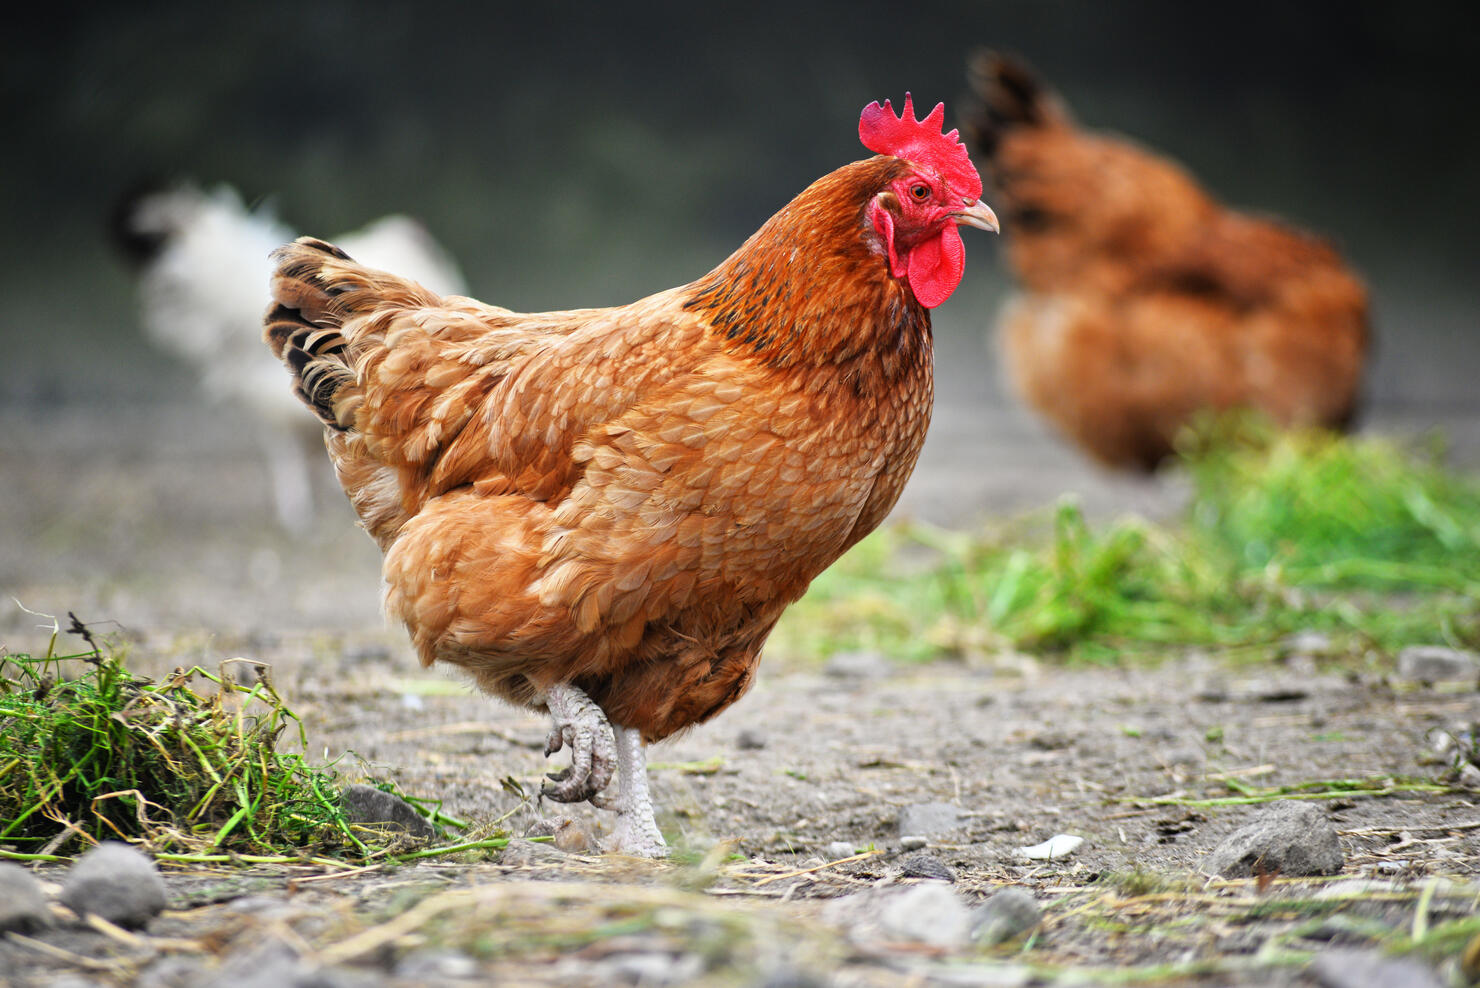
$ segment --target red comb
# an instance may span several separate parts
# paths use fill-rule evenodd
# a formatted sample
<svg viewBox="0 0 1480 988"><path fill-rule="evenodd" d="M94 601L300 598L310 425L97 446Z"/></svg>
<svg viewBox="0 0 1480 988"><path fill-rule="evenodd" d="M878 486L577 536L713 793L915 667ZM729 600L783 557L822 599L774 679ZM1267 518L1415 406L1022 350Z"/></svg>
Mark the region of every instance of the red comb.
<svg viewBox="0 0 1480 988"><path fill-rule="evenodd" d="M859 136L865 147L877 153L908 159L934 167L945 177L953 190L970 199L980 198L982 183L964 145L959 142L957 129L943 134L944 104L939 102L924 120L915 120L911 94L907 93L902 114L896 117L888 99L881 105L875 102L865 107L859 120Z"/></svg>

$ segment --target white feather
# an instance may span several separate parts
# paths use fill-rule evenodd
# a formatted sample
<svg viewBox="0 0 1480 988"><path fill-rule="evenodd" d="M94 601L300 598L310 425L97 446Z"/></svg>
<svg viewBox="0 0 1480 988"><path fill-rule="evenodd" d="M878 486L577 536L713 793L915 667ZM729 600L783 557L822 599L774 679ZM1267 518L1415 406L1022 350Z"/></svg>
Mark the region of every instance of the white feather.
<svg viewBox="0 0 1480 988"><path fill-rule="evenodd" d="M296 236L267 206L249 210L236 190L224 184L208 190L188 183L138 198L124 221L129 233L150 237L162 244L157 254L145 262L139 281L142 326L151 341L194 367L203 390L213 399L243 405L262 423L261 437L272 478L278 516L289 528L302 528L313 513L308 476L314 469L305 458L316 453L288 454L287 447L304 445L286 433L319 435L319 421L294 397L290 377L262 340L263 317L269 304L270 252ZM420 223L406 216L389 215L351 233L326 238L368 266L417 280L437 294L462 294L467 290L459 267Z"/></svg>

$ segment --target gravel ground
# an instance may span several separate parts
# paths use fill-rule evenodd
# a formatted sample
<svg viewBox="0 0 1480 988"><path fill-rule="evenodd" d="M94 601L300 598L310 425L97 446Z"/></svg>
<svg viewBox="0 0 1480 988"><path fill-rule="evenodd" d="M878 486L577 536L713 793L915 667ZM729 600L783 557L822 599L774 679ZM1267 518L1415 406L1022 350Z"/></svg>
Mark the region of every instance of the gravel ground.
<svg viewBox="0 0 1480 988"><path fill-rule="evenodd" d="M0 940L0 964L18 984L61 984L64 972L115 984L225 984L264 965L296 984L530 983L894 984L903 973L941 984L1046 983L1156 965L1181 965L1156 983L1315 984L1271 946L1318 953L1410 925L1425 889L1438 889L1426 909L1431 924L1470 914L1478 889L1480 811L1471 792L1396 792L1379 780L1373 794L1311 801L1315 817L1334 828L1343 863L1336 877L1265 876L1221 881L1206 874L1209 852L1267 809L1261 805L1185 806L1174 801L1230 795L1227 779L1257 786L1434 775L1427 733L1480 718L1475 693L1321 673L1299 656L1277 668L1235 671L1195 657L1158 670L1053 670L1028 662L978 668L946 663L904 669L855 657L814 670L777 669L720 721L654 749L652 779L662 824L680 851L670 863L597 856L588 850L608 825L600 811L524 801L499 785L508 776L533 793L544 770L542 718L492 703L433 673L414 673L385 651L294 638L260 654L278 660L279 684L327 752L354 751L410 793L441 796L452 816L484 822L500 818L514 835L555 832L557 846L517 841L505 852L340 875L309 868L163 869L170 907L138 933L81 924L59 908L52 930ZM984 902L1006 887L1029 894L1046 915L1030 950L970 939ZM1084 838L1063 860L1031 861L1020 852L1060 834ZM916 887L940 888L938 901L888 904ZM61 867L39 872L54 891L67 879ZM1188 965L1212 966L1204 980Z"/></svg>

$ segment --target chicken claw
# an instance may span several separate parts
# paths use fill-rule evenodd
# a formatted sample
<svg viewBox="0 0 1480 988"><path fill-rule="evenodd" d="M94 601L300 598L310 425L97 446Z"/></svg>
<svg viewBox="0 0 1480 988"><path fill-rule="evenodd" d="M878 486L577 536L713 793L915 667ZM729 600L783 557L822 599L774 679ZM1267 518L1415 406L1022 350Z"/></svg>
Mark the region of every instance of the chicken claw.
<svg viewBox="0 0 1480 988"><path fill-rule="evenodd" d="M600 809L616 810L618 817L611 836L603 843L604 850L652 858L668 856L669 850L657 825L647 783L645 749L640 729L621 727L613 729L602 710L582 691L570 684L558 684L547 691L545 701L554 721L546 742L546 757L568 747L573 755L570 767L547 774L554 785L543 785L541 794L561 802L588 801ZM618 794L604 793L615 772L619 773Z"/></svg>
<svg viewBox="0 0 1480 988"><path fill-rule="evenodd" d="M583 691L569 684L558 684L547 691L546 703L554 722L546 742L546 757L568 746L573 759L569 767L549 774L548 779L557 784L542 786L541 794L560 802L579 802L592 799L608 785L616 768L616 757L612 730L603 712Z"/></svg>

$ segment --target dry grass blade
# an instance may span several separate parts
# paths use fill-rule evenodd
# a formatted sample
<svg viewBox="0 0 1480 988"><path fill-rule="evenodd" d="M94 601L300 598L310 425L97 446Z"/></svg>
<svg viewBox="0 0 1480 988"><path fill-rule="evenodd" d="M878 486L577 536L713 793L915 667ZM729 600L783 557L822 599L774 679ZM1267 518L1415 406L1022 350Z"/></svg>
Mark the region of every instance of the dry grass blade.
<svg viewBox="0 0 1480 988"><path fill-rule="evenodd" d="M756 888L777 881L811 874L828 869L858 862L885 853L880 849L875 849L807 868L792 870L762 878L754 883Z"/></svg>

